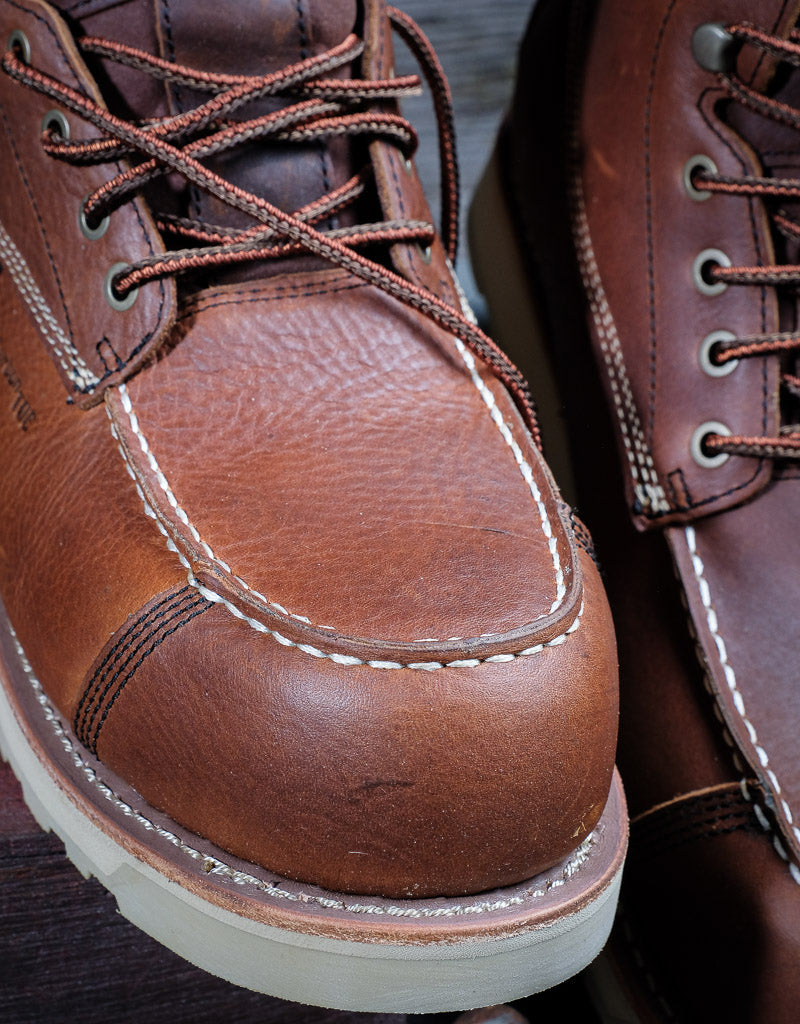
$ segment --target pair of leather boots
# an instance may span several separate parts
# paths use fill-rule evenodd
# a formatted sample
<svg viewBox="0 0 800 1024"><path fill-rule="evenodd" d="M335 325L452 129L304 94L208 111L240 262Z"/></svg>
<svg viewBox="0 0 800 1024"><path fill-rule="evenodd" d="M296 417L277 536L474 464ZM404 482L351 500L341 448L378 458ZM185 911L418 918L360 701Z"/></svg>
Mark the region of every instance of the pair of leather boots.
<svg viewBox="0 0 800 1024"><path fill-rule="evenodd" d="M799 4L656 2L538 0L522 47L516 95L472 211L472 253L503 347L479 328L452 271L458 244L458 190L449 89L429 43L407 15L376 0L211 3L206 0L2 0L0 255L2 693L0 739L38 821L60 834L73 861L112 890L124 915L189 960L229 981L288 999L356 1010L428 1012L489 1005L556 985L596 957L614 922L629 820L614 762L617 738L619 645L622 768L633 822L620 914L609 952L591 981L605 1020L791 1020L800 990L800 775L796 757L800 694L792 676L800 554L792 520L800 447L797 309L800 88ZM393 71L393 33L416 53L440 117L443 227L435 231L412 161L417 137L398 106L420 79Z"/></svg>

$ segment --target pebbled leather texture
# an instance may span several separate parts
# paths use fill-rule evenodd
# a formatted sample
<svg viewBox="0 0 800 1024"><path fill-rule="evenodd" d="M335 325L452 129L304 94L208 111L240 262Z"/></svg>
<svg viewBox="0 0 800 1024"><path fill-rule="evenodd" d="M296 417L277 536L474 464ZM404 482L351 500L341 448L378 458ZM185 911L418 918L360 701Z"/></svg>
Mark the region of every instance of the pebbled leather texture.
<svg viewBox="0 0 800 1024"><path fill-rule="evenodd" d="M572 852L597 824L611 786L617 725L616 652L607 602L597 571L511 398L487 369L444 329L354 276L302 255L245 274L182 282L173 313L173 283L144 284L132 308L120 313L104 305L101 284L113 254L131 262L161 241L145 212L146 241L134 231L144 198L113 213L107 236L96 242L76 239L75 204L112 171L63 164L42 153L37 130L50 101L1 77L4 116L25 159L31 191L62 230L49 260L21 175L6 177L0 216L58 323L70 321L80 356L97 371L99 331L124 358L103 381L103 403L66 402L46 318L8 259L0 257L0 341L7 388L0 421L5 483L0 496L0 585L11 622L45 691L85 745L166 816L237 856L285 876L336 890L394 897L472 893L525 880ZM224 44L216 6L181 2L71 5L64 16L38 0L5 0L0 6L3 39L23 19L32 44L31 62L94 91L69 31L103 34L217 71ZM329 147L306 144L295 156L269 151L226 163L223 173L292 210L350 175L354 151L340 138ZM339 42L354 26L354 6L342 5L241 5L242 24L260 24L239 70L250 71L267 29L276 67ZM415 177L388 142L373 142L355 155L374 160L379 180L372 201L382 218L430 216ZM414 244L387 250L394 270L452 301L458 292L438 240L429 263ZM114 65L114 94L137 117L161 116L181 99L144 85L125 93L132 71ZM391 62L384 5L370 2L361 14L369 44L361 74L376 74L370 62ZM167 207L197 201L170 178L145 194ZM51 266L58 266L64 303L55 299Z"/></svg>
<svg viewBox="0 0 800 1024"><path fill-rule="evenodd" d="M621 922L615 947L632 967L626 973L651 1010L642 1019L700 1021L727 1015L740 1021L793 1021L798 994L796 964L800 948L800 790L797 778L797 733L800 705L793 669L797 644L797 471L772 460L732 456L718 468L701 467L692 458L688 441L699 424L713 419L750 434L778 433L778 356L744 359L725 377L709 377L699 365L698 344L714 328L743 336L792 329L791 301L779 307L774 288L731 286L718 296L701 295L692 280L692 262L704 247L720 248L739 266L774 263L773 239L762 199L720 196L694 203L683 186L683 168L696 153L710 155L723 175L760 174L764 161L793 166L791 155L762 122L755 133L746 118L723 119L716 76L700 68L690 53L692 32L703 21L752 22L786 36L799 16L795 3L709 4L672 0L635 7L613 1L567 4L537 3L521 52L517 90L501 143L509 205L517 216L532 287L542 299L570 419L581 512L596 539L618 632L621 670L620 766L627 780L632 819L631 870L622 891L628 925ZM766 60L744 64L739 73L766 89L775 71ZM651 827L645 850L637 821L679 820L687 827L680 843L666 826ZM737 806L703 815L703 828L688 828L698 809L721 794ZM635 954L625 936L635 934Z"/></svg>

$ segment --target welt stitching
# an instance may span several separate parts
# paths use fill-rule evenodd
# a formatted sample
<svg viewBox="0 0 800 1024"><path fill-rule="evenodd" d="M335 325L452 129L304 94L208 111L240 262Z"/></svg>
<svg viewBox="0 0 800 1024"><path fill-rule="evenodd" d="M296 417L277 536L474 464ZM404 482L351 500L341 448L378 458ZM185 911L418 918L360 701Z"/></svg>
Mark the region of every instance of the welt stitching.
<svg viewBox="0 0 800 1024"><path fill-rule="evenodd" d="M212 874L236 885L253 887L276 900L320 906L326 909L340 910L352 915L380 915L418 919L503 913L510 907L537 901L572 878L590 862L593 848L597 843L604 826L599 826L584 840L558 873L542 880L538 889L530 889L518 895L471 904L432 909L391 905L387 908L363 903L348 904L341 900L302 890L290 892L270 882L233 867L192 847L174 833L155 823L130 805L105 782L94 767L87 763L76 748L58 714L48 699L10 622L8 628L26 677L45 718L75 767L104 798L126 817L130 818L149 833L154 834L194 861L201 864L205 873Z"/></svg>
<svg viewBox="0 0 800 1024"><path fill-rule="evenodd" d="M192 589L186 584L177 593L170 594L122 631L114 644L105 654L102 660L95 670L77 706L74 718L76 731L79 731L79 722L84 716L84 706L94 699L94 692L115 661L155 622L183 602L192 594Z"/></svg>
<svg viewBox="0 0 800 1024"><path fill-rule="evenodd" d="M652 215L651 135L651 119L652 99L655 87L656 68L659 58L664 35L677 0L672 0L660 24L650 68L650 73L645 112L645 129L644 138L646 194L646 240L648 256L648 290L650 337L650 384L648 433L651 443L654 435L655 423L656 330L655 295L655 280Z"/></svg>
<svg viewBox="0 0 800 1024"><path fill-rule="evenodd" d="M792 811L784 796L778 779L774 771L770 766L767 752L759 742L756 730L748 718L743 697L739 689L734 671L728 660L726 646L719 630L718 619L711 600L710 587L704 575L704 566L697 549L695 529L689 525L684 531L701 602L705 610L707 626L715 645L719 663L731 694L733 706L744 724L750 741L761 765L774 791L786 821L791 827L797 841L800 841L800 829L794 822ZM789 869L794 880L800 885L800 868L788 858L776 834L773 839L777 851L789 865Z"/></svg>
<svg viewBox="0 0 800 1024"><path fill-rule="evenodd" d="M114 693L105 705L101 717L97 722L90 740L90 748L96 755L100 734L111 710L127 685L146 659L169 637L185 626L194 619L208 611L213 606L209 603L200 599L188 608L193 609L190 614L185 611L170 628L161 633L141 655L125 676L121 678Z"/></svg>
<svg viewBox="0 0 800 1024"><path fill-rule="evenodd" d="M87 708L82 720L76 730L81 740L91 736L95 721L101 707L109 692L125 669L148 642L160 631L191 608L195 607L202 599L196 599L190 604L184 603L182 607L154 625L146 632L138 636L136 645L116 668L112 675L106 678L102 691L95 695L93 706Z"/></svg>

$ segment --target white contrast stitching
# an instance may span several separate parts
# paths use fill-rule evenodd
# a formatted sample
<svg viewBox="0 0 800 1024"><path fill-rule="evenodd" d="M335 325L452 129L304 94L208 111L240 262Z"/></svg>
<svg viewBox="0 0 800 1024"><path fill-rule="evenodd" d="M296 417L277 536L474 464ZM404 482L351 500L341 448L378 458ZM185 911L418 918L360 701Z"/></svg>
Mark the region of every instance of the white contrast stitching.
<svg viewBox="0 0 800 1024"><path fill-rule="evenodd" d="M717 656L732 698L734 707L744 724L751 743L780 803L781 809L797 840L800 841L800 830L795 823L791 809L783 795L781 787L774 770L770 767L767 752L759 742L756 730L747 716L743 696L739 689L734 671L728 660L727 648L719 630L718 617L713 607L709 585L704 575L704 565L697 549L697 542L694 527L688 525L685 529L685 535L700 598L706 613L707 624L717 651Z"/></svg>
<svg viewBox="0 0 800 1024"><path fill-rule="evenodd" d="M458 338L454 338L457 349L491 418L511 452L536 506L555 572L556 594L548 612L541 614L539 619L552 614L560 607L567 593L558 547L546 507L530 466L498 407L494 396L477 372L474 358ZM117 389L131 428L158 484L176 515L210 559L219 566L249 593L281 614L309 625L314 625L308 617L288 611L284 606L270 599L249 585L241 576L234 574L229 564L215 554L211 547L202 537L177 499L148 442L142 431L126 386L123 382ZM133 469L120 445L118 445L131 475L136 479ZM333 630L333 626L314 626L320 629ZM111 422L111 411L107 405L107 414ZM112 421L112 433L117 437ZM426 663L438 667L438 663Z"/></svg>
<svg viewBox="0 0 800 1024"><path fill-rule="evenodd" d="M209 601L223 606L235 617L245 622L254 630L270 637L283 646L299 650L315 658L330 660L342 666L362 666L385 670L411 669L429 671L447 668L475 668L482 664L500 663L541 653L547 648L559 646L565 642L568 636L577 631L580 625L584 608L582 603L573 622L563 633L550 640L534 645L514 654L490 656L486 658L458 659L447 662L436 661L407 663L385 660L366 660L340 653L323 651L309 644L296 642L247 615L221 595L202 585L195 577L190 562L178 548L157 515L148 502L129 460L119 440L118 434L112 420L110 427L112 435L118 443L118 447L127 471L143 504L146 515L153 520L166 541L167 548L176 555L187 572L187 582Z"/></svg>
<svg viewBox="0 0 800 1024"><path fill-rule="evenodd" d="M98 384L99 380L89 369L55 318L30 271L21 253L2 225L0 223L0 254L19 292L39 327L44 338L56 355L67 376L75 386L81 389L90 389Z"/></svg>
<svg viewBox="0 0 800 1024"><path fill-rule="evenodd" d="M572 201L573 223L583 284L588 297L593 320L597 329L601 350L607 373L636 496L643 509L650 509L654 512L668 512L670 507L658 478L637 411L616 327L602 283L590 235L581 178L578 169L572 169L570 191Z"/></svg>
<svg viewBox="0 0 800 1024"><path fill-rule="evenodd" d="M368 903L352 903L303 891L292 892L254 875L237 869L214 857L197 850L172 832L154 823L116 794L113 790L83 758L68 734L33 670L12 626L7 624L25 673L43 713L74 765L103 796L127 817L131 818L148 831L156 834L181 852L200 864L204 872L223 878L240 886L249 885L275 899L319 906L356 915L389 916L415 919L471 916L496 913L540 899L553 890L561 887L585 867L603 829L600 824L588 835L557 874L545 878L538 886L506 898L442 907L426 907L423 901L409 901L404 905L399 901L386 907ZM412 906L411 902L418 902L424 905Z"/></svg>
<svg viewBox="0 0 800 1024"><path fill-rule="evenodd" d="M494 396L477 372L474 358L459 339L454 337L455 344L470 374L473 383L487 408L492 419L512 453L522 476L530 491L540 516L542 531L546 538L553 563L556 579L556 595L548 614L552 614L561 604L566 594L566 588L557 545L557 541L553 533L547 510L533 476L532 468L525 459L521 450L497 405Z"/></svg>

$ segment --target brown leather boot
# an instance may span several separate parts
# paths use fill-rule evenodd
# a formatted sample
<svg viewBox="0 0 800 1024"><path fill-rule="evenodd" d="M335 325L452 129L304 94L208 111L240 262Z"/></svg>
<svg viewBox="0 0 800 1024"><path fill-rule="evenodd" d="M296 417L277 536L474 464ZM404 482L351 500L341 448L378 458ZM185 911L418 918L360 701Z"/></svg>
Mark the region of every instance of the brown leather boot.
<svg viewBox="0 0 800 1024"><path fill-rule="evenodd" d="M611 926L626 839L624 800L613 768L617 718L616 655L608 607L585 533L558 495L540 455L533 407L519 372L476 326L454 280L457 190L447 85L425 39L408 18L376 2L141 0L49 4L36 0L2 0L0 98L0 330L2 370L0 579L4 604L1 742L42 825L57 829L75 862L109 886L127 916L187 958L232 981L290 999L361 1010L444 1010L501 1002L556 983L593 958ZM416 136L396 105L419 81L392 72L392 26L419 55L442 118L445 226L437 236L411 162Z"/></svg>
<svg viewBox="0 0 800 1024"><path fill-rule="evenodd" d="M606 1020L794 1022L800 997L800 697L795 668L800 628L800 542L797 531L800 382L797 376L800 213L800 82L796 3L574 2L540 0L522 48L516 97L473 213L473 258L494 301L501 341L516 332L517 347L531 344L537 328L520 320L520 309L539 310L553 372L562 383L581 512L596 537L618 631L622 680L620 767L626 780L632 817L631 851L614 945L629 988L627 997L605 988Z"/></svg>

